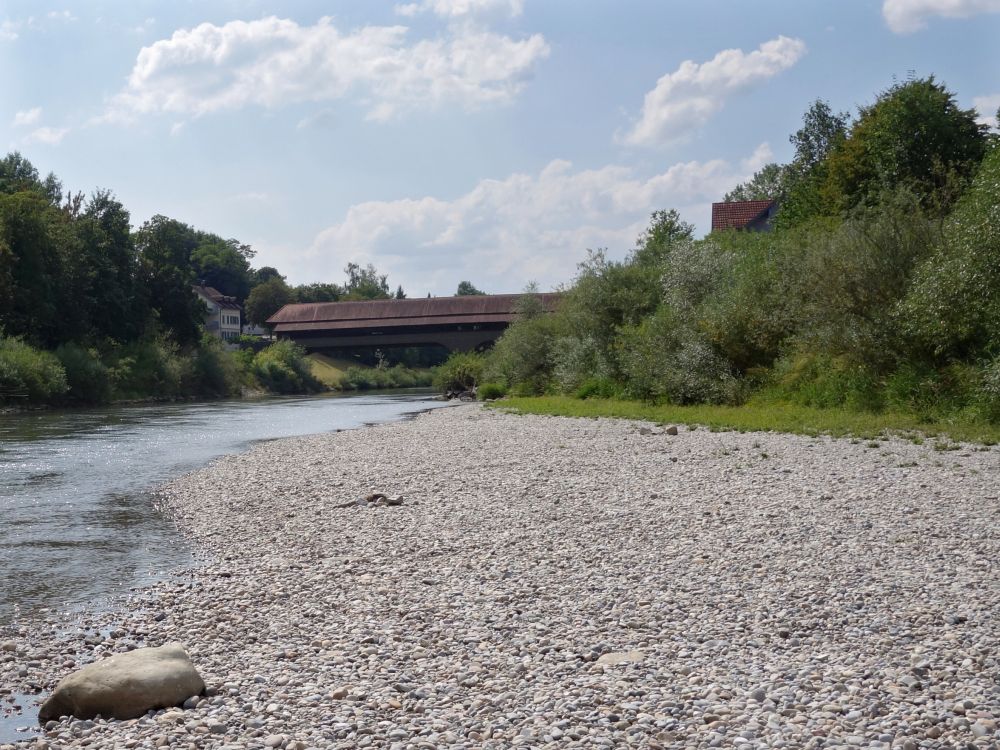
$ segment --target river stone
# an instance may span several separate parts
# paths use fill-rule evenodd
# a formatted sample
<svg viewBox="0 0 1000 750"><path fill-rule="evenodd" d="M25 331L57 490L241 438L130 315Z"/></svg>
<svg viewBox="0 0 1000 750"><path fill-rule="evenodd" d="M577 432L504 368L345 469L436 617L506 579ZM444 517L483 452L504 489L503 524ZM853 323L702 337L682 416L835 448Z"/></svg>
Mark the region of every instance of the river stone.
<svg viewBox="0 0 1000 750"><path fill-rule="evenodd" d="M627 663L634 663L641 662L644 657L642 652L633 650L626 652L612 652L603 654L597 659L597 663L601 665L607 665L612 666Z"/></svg>
<svg viewBox="0 0 1000 750"><path fill-rule="evenodd" d="M82 719L90 719L97 715L124 720L140 717L149 710L178 706L190 697L204 692L206 685L195 669L181 644L172 643L156 648L144 648L121 654L117 654L87 666L63 679L42 706L39 713L40 723L66 715Z"/></svg>

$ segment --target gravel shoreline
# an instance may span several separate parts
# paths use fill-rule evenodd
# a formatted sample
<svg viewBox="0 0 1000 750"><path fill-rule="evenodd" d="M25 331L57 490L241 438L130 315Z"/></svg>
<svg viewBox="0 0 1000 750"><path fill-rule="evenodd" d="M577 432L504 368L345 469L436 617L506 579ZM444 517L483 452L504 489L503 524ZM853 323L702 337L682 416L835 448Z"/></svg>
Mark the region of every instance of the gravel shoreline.
<svg viewBox="0 0 1000 750"><path fill-rule="evenodd" d="M57 621L31 623L0 636L0 707L35 685L47 691L65 674L103 654L176 640L184 644L213 694L188 711L169 710L128 722L57 721L30 744L39 748L480 748L533 747L766 748L996 748L1000 740L1000 449L940 450L895 439L880 442L682 429L677 437L640 422L507 415L471 405L431 411L411 421L325 435L269 441L172 482L162 489L165 507L204 554L202 566L158 585L117 611L89 615L78 632ZM406 498L400 507L338 507L375 491Z"/></svg>

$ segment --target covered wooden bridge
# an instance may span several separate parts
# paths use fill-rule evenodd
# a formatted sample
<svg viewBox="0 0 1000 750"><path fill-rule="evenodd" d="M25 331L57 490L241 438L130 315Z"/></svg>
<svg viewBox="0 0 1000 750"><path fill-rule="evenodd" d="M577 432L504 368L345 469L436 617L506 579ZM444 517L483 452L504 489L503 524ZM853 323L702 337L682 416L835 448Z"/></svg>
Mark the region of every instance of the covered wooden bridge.
<svg viewBox="0 0 1000 750"><path fill-rule="evenodd" d="M453 351L469 351L480 350L492 344L518 315L520 294L428 298L292 304L283 307L267 321L279 338L291 339L310 350L334 348L369 347L403 347L427 345L439 345ZM556 293L535 294L543 310L550 312L554 310L560 295Z"/></svg>

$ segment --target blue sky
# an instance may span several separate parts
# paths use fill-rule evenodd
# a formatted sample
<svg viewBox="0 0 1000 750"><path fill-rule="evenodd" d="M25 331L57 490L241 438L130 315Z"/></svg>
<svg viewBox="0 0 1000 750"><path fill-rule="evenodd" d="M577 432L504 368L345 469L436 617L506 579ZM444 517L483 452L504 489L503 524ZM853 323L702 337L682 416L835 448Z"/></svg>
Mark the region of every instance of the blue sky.
<svg viewBox="0 0 1000 750"><path fill-rule="evenodd" d="M654 209L676 208L703 233L709 225L710 203L767 161L790 158L788 139L812 99L824 98L836 109L854 111L899 77L934 74L956 92L960 103L992 118L1000 102L1000 0L906 0L819 2L525 0L295 1L60 2L0 0L0 138L45 172L54 171L71 191L110 188L131 211L135 227L158 213L254 246L257 265L275 265L293 283L341 280L346 262L373 263L414 296L450 294L463 278L490 292L515 292L534 280L546 289L571 280L588 248L606 248L612 257L624 257Z"/></svg>

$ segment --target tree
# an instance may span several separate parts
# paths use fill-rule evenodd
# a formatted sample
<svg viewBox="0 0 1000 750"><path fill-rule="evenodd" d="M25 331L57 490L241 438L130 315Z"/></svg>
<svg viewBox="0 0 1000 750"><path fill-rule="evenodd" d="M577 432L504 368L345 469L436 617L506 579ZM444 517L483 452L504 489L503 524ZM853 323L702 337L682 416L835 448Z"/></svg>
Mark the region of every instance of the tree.
<svg viewBox="0 0 1000 750"><path fill-rule="evenodd" d="M675 209L654 211L649 226L637 240L637 246L630 259L633 264L644 266L660 264L676 243L692 241L694 234L694 225L681 220L679 213Z"/></svg>
<svg viewBox="0 0 1000 750"><path fill-rule="evenodd" d="M794 169L799 174L807 173L819 164L837 147L845 140L850 117L847 112L834 113L827 102L817 98L803 116L803 126L788 138L795 148Z"/></svg>
<svg viewBox="0 0 1000 750"><path fill-rule="evenodd" d="M198 244L191 256L191 262L198 281L242 302L249 293L251 286L251 274L249 261L255 253L251 248L235 239L226 240L214 234L197 232Z"/></svg>
<svg viewBox="0 0 1000 750"><path fill-rule="evenodd" d="M825 162L830 153L844 141L849 120L848 113L834 113L825 101L817 99L804 113L802 126L788 138L795 148L795 156L790 164L782 165L775 163L767 164L748 181L737 186L724 197L725 201L739 201L772 199L779 202L780 208L776 223L782 226L790 226L823 211L822 201L818 193L819 185L826 173Z"/></svg>
<svg viewBox="0 0 1000 750"><path fill-rule="evenodd" d="M40 179L37 169L26 159L19 152L15 151L8 154L0 163L0 193L7 193L11 194L24 191L33 191L45 196L51 204L58 205L62 199L62 184L53 173L49 173L44 180Z"/></svg>
<svg viewBox="0 0 1000 750"><path fill-rule="evenodd" d="M901 309L904 326L914 341L930 355L943 363L952 359L984 355L1000 364L1000 148L994 148L988 154L968 191L962 197L944 225L944 240L920 266Z"/></svg>
<svg viewBox="0 0 1000 750"><path fill-rule="evenodd" d="M344 298L349 300L386 299L390 297L387 275L379 274L376 268L369 263L365 268L355 263L349 263L344 270L347 277Z"/></svg>
<svg viewBox="0 0 1000 750"><path fill-rule="evenodd" d="M280 278L273 278L253 288L247 300L245 306L248 320L255 325L266 325L266 321L282 307L295 301L292 289Z"/></svg>
<svg viewBox="0 0 1000 750"><path fill-rule="evenodd" d="M140 260L140 277L149 307L159 323L182 345L193 344L199 340L205 313L204 303L191 291L196 279L191 260L192 254L198 246L199 236L190 226L158 214L145 223L134 236Z"/></svg>
<svg viewBox="0 0 1000 750"><path fill-rule="evenodd" d="M833 148L827 159L828 175L822 187L824 202L836 211L843 211L863 202L870 203L899 187L907 187L920 196L925 206L945 210L953 199L952 190L956 184L965 184L975 172L986 151L988 127L976 122L977 114L974 109L959 109L954 95L931 76L925 79L914 78L895 84L879 96L873 105L862 109L847 138Z"/></svg>
<svg viewBox="0 0 1000 750"><path fill-rule="evenodd" d="M395 293L394 298L398 300L406 299L406 294L401 285L399 285Z"/></svg>
<svg viewBox="0 0 1000 750"><path fill-rule="evenodd" d="M72 312L61 309L63 283L66 278L64 266L69 246L74 240L62 213L39 190L24 190L12 194L0 195L0 276L8 292L0 301L0 324L7 335L24 336L42 345L53 346L61 342L72 322Z"/></svg>
<svg viewBox="0 0 1000 750"><path fill-rule="evenodd" d="M295 286L292 291L294 300L300 303L309 303L330 302L339 301L345 292L339 285L327 283L314 283L312 284Z"/></svg>
<svg viewBox="0 0 1000 750"><path fill-rule="evenodd" d="M260 268L251 270L250 276L251 282L251 287L265 282L273 278L279 278L285 281L285 276L281 275L276 268L268 266L264 266Z"/></svg>
<svg viewBox="0 0 1000 750"><path fill-rule="evenodd" d="M71 263L73 267L71 283L79 295L77 308L81 326L85 326L84 337L107 338L117 341L130 341L141 335L145 317L137 293L138 265L135 244L131 234L130 215L121 203L108 191L97 191L90 198L74 224L79 241Z"/></svg>
<svg viewBox="0 0 1000 750"><path fill-rule="evenodd" d="M748 182L742 183L724 196L724 201L729 202L765 200L782 200L786 194L789 167L770 162L757 172L753 176Z"/></svg>
<svg viewBox="0 0 1000 750"><path fill-rule="evenodd" d="M479 296L487 294L480 290L468 281L461 281L458 285L456 293L456 296Z"/></svg>

